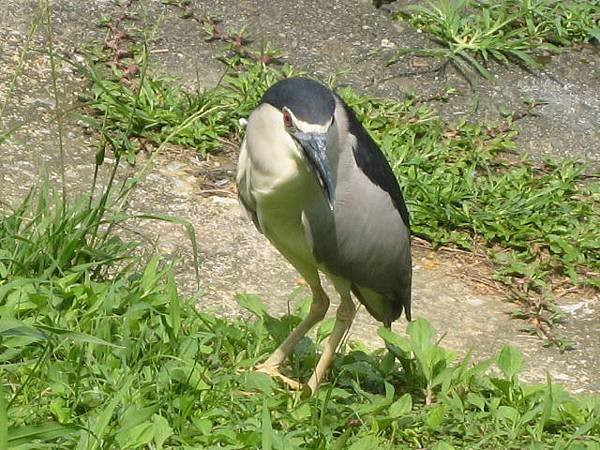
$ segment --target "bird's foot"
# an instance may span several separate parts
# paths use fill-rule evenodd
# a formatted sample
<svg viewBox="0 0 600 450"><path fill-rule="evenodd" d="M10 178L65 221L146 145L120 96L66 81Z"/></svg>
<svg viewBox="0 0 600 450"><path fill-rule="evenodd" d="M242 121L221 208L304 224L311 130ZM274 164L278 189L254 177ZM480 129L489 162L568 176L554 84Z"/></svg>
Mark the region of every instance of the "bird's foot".
<svg viewBox="0 0 600 450"><path fill-rule="evenodd" d="M301 286L307 288L311 287L310 286L306 281L304 278L300 278L296 279L295 283L297 286Z"/></svg>
<svg viewBox="0 0 600 450"><path fill-rule="evenodd" d="M274 378L278 378L279 379L286 384L293 390L301 390L302 386L299 382L288 377L284 375L279 371L279 367L275 365L264 364L260 364L254 367L254 371L265 373Z"/></svg>

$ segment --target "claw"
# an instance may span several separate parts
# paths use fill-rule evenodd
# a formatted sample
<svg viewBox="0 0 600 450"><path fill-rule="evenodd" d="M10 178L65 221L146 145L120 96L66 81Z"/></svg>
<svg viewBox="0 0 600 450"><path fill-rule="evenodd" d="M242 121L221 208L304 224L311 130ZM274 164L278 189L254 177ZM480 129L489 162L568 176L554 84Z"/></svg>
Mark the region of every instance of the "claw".
<svg viewBox="0 0 600 450"><path fill-rule="evenodd" d="M279 379L286 384L293 390L301 390L302 386L299 382L288 377L282 374L277 366L264 364L260 364L254 367L254 371L265 373L274 378L278 378Z"/></svg>

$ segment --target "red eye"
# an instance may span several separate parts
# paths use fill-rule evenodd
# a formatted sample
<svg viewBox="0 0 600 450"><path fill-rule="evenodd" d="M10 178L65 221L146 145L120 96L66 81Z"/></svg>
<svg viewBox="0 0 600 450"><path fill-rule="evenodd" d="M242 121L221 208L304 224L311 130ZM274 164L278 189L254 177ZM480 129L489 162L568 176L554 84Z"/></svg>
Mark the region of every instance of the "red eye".
<svg viewBox="0 0 600 450"><path fill-rule="evenodd" d="M284 111L283 114L283 119L284 125L286 128L290 128L292 125L292 118L289 112L288 111Z"/></svg>

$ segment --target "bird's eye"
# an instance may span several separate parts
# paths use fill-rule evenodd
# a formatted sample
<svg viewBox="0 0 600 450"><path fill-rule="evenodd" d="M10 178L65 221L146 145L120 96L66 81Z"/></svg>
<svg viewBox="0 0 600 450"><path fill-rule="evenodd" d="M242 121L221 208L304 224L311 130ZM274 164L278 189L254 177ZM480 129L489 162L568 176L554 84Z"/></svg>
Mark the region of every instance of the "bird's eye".
<svg viewBox="0 0 600 450"><path fill-rule="evenodd" d="M292 119L291 115L288 111L284 111L283 114L283 118L284 126L287 128L291 128L292 126Z"/></svg>

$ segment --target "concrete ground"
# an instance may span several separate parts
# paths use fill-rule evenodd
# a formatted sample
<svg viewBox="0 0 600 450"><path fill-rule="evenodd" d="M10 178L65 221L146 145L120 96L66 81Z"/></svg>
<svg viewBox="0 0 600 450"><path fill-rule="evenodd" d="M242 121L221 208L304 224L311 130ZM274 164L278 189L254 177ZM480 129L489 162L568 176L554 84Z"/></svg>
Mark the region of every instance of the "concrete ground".
<svg viewBox="0 0 600 450"><path fill-rule="evenodd" d="M426 69L433 62L410 57L391 67L385 65L392 48L432 46L425 36L407 25L392 21L385 11L374 9L368 1L353 0L324 2L303 0L218 2L191 2L195 12L220 17L224 29L246 28L255 48L268 41L285 52L287 63L325 79L339 72L340 85L350 85L360 92L402 99L409 90L425 95L441 91L447 83L460 89L461 95L440 107L447 120L457 120L469 110L473 97L463 79L452 73L399 76L403 73ZM574 391L600 392L600 309L597 297L574 296L560 301L569 318L557 331L575 342L577 349L564 353L544 346L544 341L520 331L525 324L509 317L515 306L505 301L503 294L471 279L470 273L489 270L478 259L450 253L433 253L421 247L415 247L414 315L428 318L444 337L443 344L461 353L473 346L476 356L492 355L508 342L521 348L528 358L527 380L544 381L546 371ZM202 257L201 272L203 291L199 306L229 317L243 314L233 297L240 292L259 293L275 316L287 311L289 302L297 301L298 276L241 214L234 198L205 196L199 179L208 167L227 175L235 170L235 155L228 155L202 163L192 151L175 154L166 153L158 158L154 168L136 194L132 207L139 212L171 214L189 220L195 227ZM60 164L47 43L46 23L41 21L18 70L26 38L38 8L38 1L5 0L0 17L0 109L0 132L20 126L10 139L0 145L0 203L16 204L44 169L57 181ZM518 122L520 150L538 158L548 155L585 158L593 168L600 162L600 57L592 47L566 52L552 59L543 71L534 75L513 67L495 67L496 81L481 83L481 107L476 116L488 120L497 119L500 107L517 107L525 97L540 97L548 101L538 116ZM202 29L192 20L181 19L180 11L157 0L134 2L131 11L136 20L128 25L133 31L150 30L150 50L156 59L155 69L180 78L187 86L211 87L218 82L225 68L214 58L223 50L220 43L207 43ZM106 31L97 27L98 19L115 15L119 8L110 0L65 0L51 2L54 45L59 53L78 60L84 47L102 43ZM66 120L63 138L66 151L66 178L71 192L83 192L88 186L93 167L96 137L85 133L75 117ZM186 290L194 283L189 244L182 228L161 222L146 222L139 225L164 255L182 254L187 263L180 267L179 280ZM84 80L66 64L59 64L60 110L77 104L77 94L85 88ZM361 309L351 336L378 347L377 323ZM394 328L401 332L406 324L398 322Z"/></svg>

